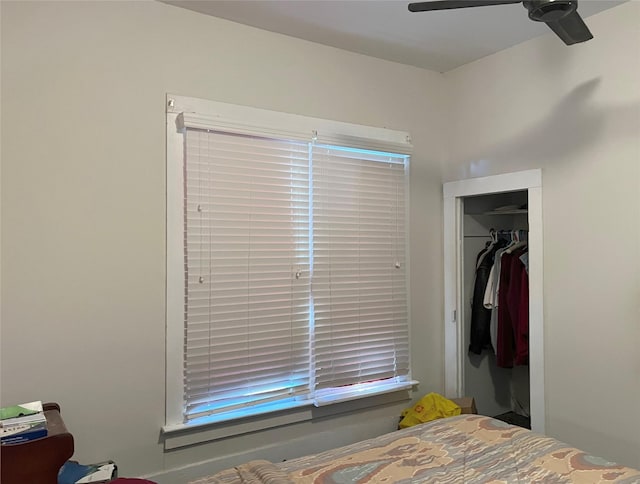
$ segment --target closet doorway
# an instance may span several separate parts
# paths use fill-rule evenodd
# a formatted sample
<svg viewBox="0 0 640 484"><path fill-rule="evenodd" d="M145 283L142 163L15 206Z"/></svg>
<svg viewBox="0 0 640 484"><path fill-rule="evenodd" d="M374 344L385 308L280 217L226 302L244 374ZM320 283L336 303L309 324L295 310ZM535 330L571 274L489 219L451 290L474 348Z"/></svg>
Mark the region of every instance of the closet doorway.
<svg viewBox="0 0 640 484"><path fill-rule="evenodd" d="M445 287L445 394L450 397L475 396L480 413L495 415L519 406L522 414L529 412L532 430L543 434L545 430L543 309L543 258L541 169L463 180L444 184L444 245ZM520 237L527 229L528 255L529 313L529 366L514 367L512 372L495 366L495 356L485 349L480 356L469 353L469 328L474 272L478 252L490 238L489 229L520 230ZM506 213L505 206L512 205L510 213ZM503 209L499 214L493 213L495 208Z"/></svg>

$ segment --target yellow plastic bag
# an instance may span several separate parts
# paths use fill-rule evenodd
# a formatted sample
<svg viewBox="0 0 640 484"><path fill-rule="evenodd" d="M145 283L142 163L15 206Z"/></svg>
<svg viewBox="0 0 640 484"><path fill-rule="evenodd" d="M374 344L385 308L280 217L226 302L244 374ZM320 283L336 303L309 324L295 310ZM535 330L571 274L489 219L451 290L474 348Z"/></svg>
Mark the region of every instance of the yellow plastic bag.
<svg viewBox="0 0 640 484"><path fill-rule="evenodd" d="M429 393L421 398L415 405L406 409L402 413L402 418L399 424L399 428L404 428L412 426L437 419L459 415L461 414L461 407L437 393Z"/></svg>

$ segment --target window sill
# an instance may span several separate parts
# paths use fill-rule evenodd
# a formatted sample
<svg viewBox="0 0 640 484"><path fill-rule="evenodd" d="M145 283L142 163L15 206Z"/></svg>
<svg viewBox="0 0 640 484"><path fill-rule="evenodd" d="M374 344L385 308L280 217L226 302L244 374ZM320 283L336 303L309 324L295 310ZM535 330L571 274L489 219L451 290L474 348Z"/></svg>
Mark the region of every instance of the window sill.
<svg viewBox="0 0 640 484"><path fill-rule="evenodd" d="M254 414L240 418L230 415L220 416L215 420L210 419L206 422L194 424L165 425L162 430L165 451L258 431L311 420L315 418L322 418L410 399L408 391L418 381L410 381L403 384L388 385L383 388L341 392L311 400L302 401L291 404L286 408L266 409L260 414Z"/></svg>
<svg viewBox="0 0 640 484"><path fill-rule="evenodd" d="M352 387L345 387L339 390L334 389L328 392L316 391L316 396L314 400L314 405L318 407L339 403L362 398L405 390L408 390L420 382L413 380L408 381L396 382L381 385L376 382L369 384L363 384Z"/></svg>

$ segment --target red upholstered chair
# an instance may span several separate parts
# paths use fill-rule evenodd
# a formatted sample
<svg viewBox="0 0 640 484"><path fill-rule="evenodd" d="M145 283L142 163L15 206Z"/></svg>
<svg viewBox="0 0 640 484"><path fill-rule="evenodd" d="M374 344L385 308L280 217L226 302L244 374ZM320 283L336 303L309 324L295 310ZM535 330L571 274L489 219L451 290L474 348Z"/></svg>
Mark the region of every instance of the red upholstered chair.
<svg viewBox="0 0 640 484"><path fill-rule="evenodd" d="M26 442L13 444L5 444L0 446L0 483L5 484L57 484L57 478L59 470L66 461L74 454L74 442L72 434L68 432L60 414L60 406L56 403L44 403L43 408L47 420L48 436Z"/></svg>

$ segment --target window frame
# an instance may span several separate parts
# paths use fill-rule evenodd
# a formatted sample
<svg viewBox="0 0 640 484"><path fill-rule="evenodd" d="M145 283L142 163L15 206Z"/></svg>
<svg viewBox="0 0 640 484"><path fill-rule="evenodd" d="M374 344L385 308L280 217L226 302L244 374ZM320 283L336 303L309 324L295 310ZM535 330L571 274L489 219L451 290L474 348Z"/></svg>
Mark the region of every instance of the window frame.
<svg viewBox="0 0 640 484"><path fill-rule="evenodd" d="M326 120L188 97L167 94L166 99L166 221L166 412L163 430L165 434L177 433L182 435L168 449L194 443L193 437L184 438L184 431L196 428L202 436L194 441L210 440L221 437L213 426L224 426L224 436L312 419L313 400L304 401L285 410L279 409L253 413L250 420L223 417L204 424L183 424L184 362L184 262L183 241L184 215L183 211L184 155L184 126L206 129L216 128L232 132L307 141L315 141L370 150L389 151L409 155L412 149L410 136L404 132ZM360 398L396 392L396 399L406 399L408 389L419 382L411 380L411 368L407 381L383 389L377 388L369 392L351 392L347 389L320 405L328 405ZM408 231L405 238L406 268L407 312L410 332L409 267L409 240ZM408 229L409 207L409 167L407 163L405 194L406 198L405 225ZM236 431L228 431L230 422Z"/></svg>

